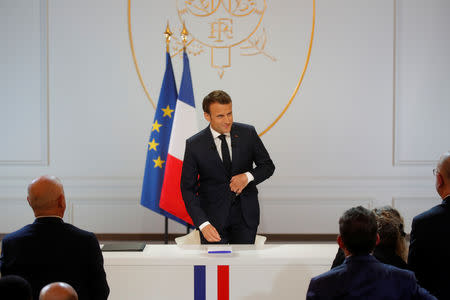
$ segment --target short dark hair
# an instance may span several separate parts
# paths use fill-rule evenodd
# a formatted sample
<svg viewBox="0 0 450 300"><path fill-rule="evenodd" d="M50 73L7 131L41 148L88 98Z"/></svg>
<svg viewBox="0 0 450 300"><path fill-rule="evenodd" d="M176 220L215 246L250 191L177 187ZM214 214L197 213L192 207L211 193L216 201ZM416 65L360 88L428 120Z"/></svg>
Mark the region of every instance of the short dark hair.
<svg viewBox="0 0 450 300"><path fill-rule="evenodd" d="M32 300L32 289L29 283L23 278L19 276L15 275L7 275L9 276L4 276L0 278L0 299Z"/></svg>
<svg viewBox="0 0 450 300"><path fill-rule="evenodd" d="M371 211L361 206L354 207L346 211L339 220L339 229L341 238L348 251L353 255L363 255L371 253L376 245L377 235L377 224L375 214Z"/></svg>
<svg viewBox="0 0 450 300"><path fill-rule="evenodd" d="M210 112L210 105L214 103L225 104L233 103L232 102L231 97L224 91L220 90L216 90L211 92L206 96L204 97L202 105L203 111L209 114Z"/></svg>

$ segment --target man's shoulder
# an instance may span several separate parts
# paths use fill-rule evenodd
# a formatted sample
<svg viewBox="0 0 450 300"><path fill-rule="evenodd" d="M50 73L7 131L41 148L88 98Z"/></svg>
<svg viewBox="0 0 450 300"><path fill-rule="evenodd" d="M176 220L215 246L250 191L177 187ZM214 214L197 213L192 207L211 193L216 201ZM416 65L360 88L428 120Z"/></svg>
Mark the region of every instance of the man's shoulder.
<svg viewBox="0 0 450 300"><path fill-rule="evenodd" d="M237 136L244 138L249 142L252 142L257 135L255 127L251 125L242 123L234 122L233 123L231 133L234 137Z"/></svg>
<svg viewBox="0 0 450 300"><path fill-rule="evenodd" d="M347 272L347 265L343 264L340 265L328 271L314 277L310 280L313 282L319 283L319 282L331 280Z"/></svg>
<svg viewBox="0 0 450 300"><path fill-rule="evenodd" d="M344 282L351 282L354 275L355 276L364 276L373 277L372 280L380 280L393 279L398 280L401 282L407 282L412 283L416 280L413 272L408 270L400 269L400 268L382 263L377 260L373 260L367 262L355 264L355 265L345 263L313 278L311 281L316 283L316 284L336 282L336 284Z"/></svg>
<svg viewBox="0 0 450 300"><path fill-rule="evenodd" d="M209 129L209 126L201 130L197 133L187 139L188 143L197 142L203 139L207 138Z"/></svg>
<svg viewBox="0 0 450 300"><path fill-rule="evenodd" d="M62 227L60 224L56 224L50 227L46 227L46 231L53 232L53 230L58 231L62 230L64 237L71 238L75 237L84 238L88 238L93 239L91 238L96 238L94 233L81 229L71 224L67 223L62 223ZM37 229L37 225L34 223L26 225L20 229L15 231L8 234L3 238L3 242L6 242L18 240L22 238L32 238L36 235L40 235L41 230Z"/></svg>
<svg viewBox="0 0 450 300"><path fill-rule="evenodd" d="M412 292L416 291L417 287L417 279L413 271L408 270L399 268L395 266L385 264L381 264L383 265L382 269L378 272L374 272L375 280L380 280L381 283L386 284L386 282L391 282L389 283L395 282L395 289L401 290L402 289Z"/></svg>
<svg viewBox="0 0 450 300"><path fill-rule="evenodd" d="M95 234L94 233L80 228L76 226L69 223L64 223L64 225L65 229L70 231L76 234L83 236L95 236Z"/></svg>
<svg viewBox="0 0 450 300"><path fill-rule="evenodd" d="M251 131L255 130L255 127L253 125L236 122L233 122L233 129L235 129L247 131Z"/></svg>
<svg viewBox="0 0 450 300"><path fill-rule="evenodd" d="M98 242L96 237L94 233L77 227L73 225L68 223L64 223L64 231L67 233L68 237L78 240L89 240Z"/></svg>
<svg viewBox="0 0 450 300"><path fill-rule="evenodd" d="M409 270L399 268L395 266L386 264L379 262L380 263L379 268L385 270L386 274L391 274L391 276L402 278L409 280L415 280L415 276L413 272Z"/></svg>
<svg viewBox="0 0 450 300"><path fill-rule="evenodd" d="M367 275L367 276L371 277L373 281L385 282L394 280L400 284L400 283L405 286L409 286L414 285L417 281L413 272L409 270L404 269L388 264L383 263L379 261L375 258L375 261L366 265L362 268Z"/></svg>
<svg viewBox="0 0 450 300"><path fill-rule="evenodd" d="M357 269L354 268L365 269L363 270L381 271L386 274L392 274L396 275L409 277L414 276L412 271L402 269L392 265L385 264L381 262L371 255L364 258L361 262L361 260L354 262L350 260L346 261L342 264L314 278L324 278L338 276L347 273L347 272L352 273Z"/></svg>
<svg viewBox="0 0 450 300"><path fill-rule="evenodd" d="M31 230L32 226L32 224L28 224L17 230L5 235L2 240L3 243L16 240L28 235Z"/></svg>
<svg viewBox="0 0 450 300"><path fill-rule="evenodd" d="M429 221L440 217L446 215L450 213L450 209L447 205L439 204L419 214L413 218L413 222L415 225ZM450 224L450 218L448 221L449 221Z"/></svg>

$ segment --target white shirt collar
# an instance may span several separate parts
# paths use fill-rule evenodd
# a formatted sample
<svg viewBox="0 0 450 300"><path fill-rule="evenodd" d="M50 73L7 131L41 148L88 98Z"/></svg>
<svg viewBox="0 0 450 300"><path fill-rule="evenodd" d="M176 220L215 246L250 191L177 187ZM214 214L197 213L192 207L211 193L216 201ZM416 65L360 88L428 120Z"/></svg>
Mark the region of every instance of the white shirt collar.
<svg viewBox="0 0 450 300"><path fill-rule="evenodd" d="M217 138L222 134L218 132L213 129L212 126L209 126L213 137L215 139ZM230 133L228 132L229 133L224 133L225 136L230 137Z"/></svg>
<svg viewBox="0 0 450 300"><path fill-rule="evenodd" d="M44 218L51 217L63 219L59 216L55 215L42 215L37 217L36 218L36 219L40 218Z"/></svg>

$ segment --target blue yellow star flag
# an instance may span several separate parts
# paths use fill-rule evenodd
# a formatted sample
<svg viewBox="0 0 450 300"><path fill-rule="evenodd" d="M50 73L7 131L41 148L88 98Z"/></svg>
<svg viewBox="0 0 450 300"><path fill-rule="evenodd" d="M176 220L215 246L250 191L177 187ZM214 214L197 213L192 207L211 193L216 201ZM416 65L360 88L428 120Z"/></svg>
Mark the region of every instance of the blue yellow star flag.
<svg viewBox="0 0 450 300"><path fill-rule="evenodd" d="M149 140L147 146L147 154L146 165L144 173L141 200L142 205L155 212L168 217L183 224L187 224L185 222L172 215L167 212L160 209L159 204L161 192L164 176L169 144L177 99L177 91L170 54L166 52L166 68L152 126Z"/></svg>

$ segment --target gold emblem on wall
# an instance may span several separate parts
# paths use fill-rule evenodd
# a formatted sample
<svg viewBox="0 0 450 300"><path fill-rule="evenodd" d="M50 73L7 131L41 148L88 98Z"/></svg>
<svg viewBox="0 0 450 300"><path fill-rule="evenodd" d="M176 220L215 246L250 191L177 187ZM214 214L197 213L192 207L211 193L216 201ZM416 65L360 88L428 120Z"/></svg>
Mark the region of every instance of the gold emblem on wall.
<svg viewBox="0 0 450 300"><path fill-rule="evenodd" d="M276 58L268 54L265 49L267 44L267 36L266 31L261 25L267 6L265 0L177 0L177 9L178 15L182 23L186 25L190 32L189 40L187 44L189 54L198 55L206 52L205 49L209 48L211 60L211 67L217 69L219 77L222 78L226 68L232 67L231 56L232 48L238 47L242 56L252 56L261 54L276 62ZM175 40L172 46L171 53L177 55L181 53L182 45L181 41Z"/></svg>
<svg viewBox="0 0 450 300"><path fill-rule="evenodd" d="M224 74L225 68L231 67L231 51L240 51L241 56L263 55L273 61L277 60L266 52L267 38L266 30L261 26L266 9L266 4L265 0L254 1L248 0L177 0L178 16L190 32L186 42L187 52L194 56L207 53L209 47L211 58L211 66L217 69L221 79ZM262 136L275 126L288 110L299 90L304 78L310 59L315 29L315 0L309 0L312 4L312 20L305 60L296 85L290 95L281 112L275 114L274 118L270 123L259 135ZM132 57L138 77L147 98L155 109L155 103L151 97L144 80L136 55L131 23L132 16L131 11L131 0L128 0L128 30ZM172 57L181 54L183 49L183 40L173 34L169 49Z"/></svg>

